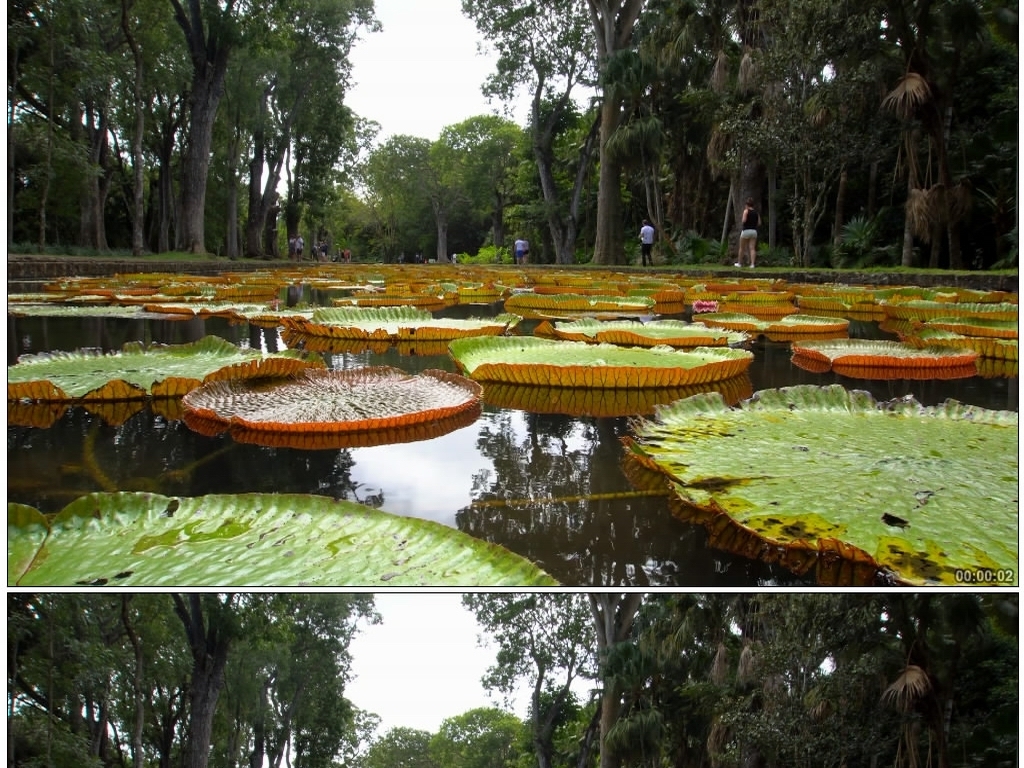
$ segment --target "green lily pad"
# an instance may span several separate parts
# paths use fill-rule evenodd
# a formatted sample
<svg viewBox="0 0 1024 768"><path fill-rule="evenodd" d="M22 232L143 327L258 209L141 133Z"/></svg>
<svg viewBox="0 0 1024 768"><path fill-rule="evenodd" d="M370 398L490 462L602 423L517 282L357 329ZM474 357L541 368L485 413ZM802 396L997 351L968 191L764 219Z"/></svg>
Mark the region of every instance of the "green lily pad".
<svg viewBox="0 0 1024 768"><path fill-rule="evenodd" d="M652 311L656 301L649 297L637 296L584 295L568 293L556 294L539 294L524 292L514 294L506 299L504 305L507 310L519 312L523 310L545 310L583 312Z"/></svg>
<svg viewBox="0 0 1024 768"><path fill-rule="evenodd" d="M218 336L208 336L194 343L168 346L152 345L148 348L138 342L126 343L120 352L107 354L94 350L46 353L22 356L17 364L8 367L8 401L23 398L35 401L142 399L150 395L161 397L179 396L205 382L222 378L244 378L256 376L289 375L310 365L304 354L292 350L265 357L257 350L243 350Z"/></svg>
<svg viewBox="0 0 1024 768"><path fill-rule="evenodd" d="M503 314L497 317L476 319L434 318L430 311L408 306L386 306L382 307L338 307L317 309L310 320L296 317L285 322L288 329L308 336L351 339L400 341L418 339L448 340L465 336L504 334L522 319L512 314Z"/></svg>
<svg viewBox="0 0 1024 768"><path fill-rule="evenodd" d="M8 586L207 586L211 587L268 586L552 586L557 582L533 564L499 546L478 540L436 522L393 515L358 504L319 496L274 494L212 495L192 498L140 493L100 493L83 496L50 519L25 505L8 504Z"/></svg>
<svg viewBox="0 0 1024 768"><path fill-rule="evenodd" d="M850 557L861 557L905 584L965 584L964 574L992 573L1004 576L999 583L1017 583L1018 543L1018 414L987 410L950 401L939 407L924 407L910 397L879 404L866 392L849 392L837 385L824 388L804 386L764 391L730 409L717 393L695 396L657 409L654 420L635 423L637 440L632 447L651 466L671 478L678 497L709 528L721 525L724 519L749 540L741 548L767 560L785 561L789 549L819 554L850 549Z"/></svg>
<svg viewBox="0 0 1024 768"><path fill-rule="evenodd" d="M449 353L464 374L477 381L496 382L509 384L596 388L679 387L728 379L746 372L754 357L750 351L725 347L699 347L692 350L679 350L666 346L647 348L544 339L533 337L476 337L457 339L449 344Z"/></svg>
<svg viewBox="0 0 1024 768"><path fill-rule="evenodd" d="M543 323L534 331L538 337L548 332L561 339L592 343L599 342L631 346L655 346L663 344L674 347L690 348L700 346L728 346L742 344L750 339L745 333L711 330L708 326L671 319L643 322L635 320L619 320L601 321L588 318L567 322Z"/></svg>

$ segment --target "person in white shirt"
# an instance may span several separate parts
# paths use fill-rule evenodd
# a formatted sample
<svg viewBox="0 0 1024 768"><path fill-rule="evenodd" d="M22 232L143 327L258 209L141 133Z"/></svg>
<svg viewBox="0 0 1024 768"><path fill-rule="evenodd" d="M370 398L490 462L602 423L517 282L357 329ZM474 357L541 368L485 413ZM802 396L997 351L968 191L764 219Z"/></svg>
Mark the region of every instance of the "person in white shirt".
<svg viewBox="0 0 1024 768"><path fill-rule="evenodd" d="M514 259L516 264L525 264L529 253L529 244L527 240L523 239L516 239L514 246Z"/></svg>
<svg viewBox="0 0 1024 768"><path fill-rule="evenodd" d="M643 266L653 266L653 260L652 251L655 238L655 230L648 219L644 219L640 232L641 252Z"/></svg>

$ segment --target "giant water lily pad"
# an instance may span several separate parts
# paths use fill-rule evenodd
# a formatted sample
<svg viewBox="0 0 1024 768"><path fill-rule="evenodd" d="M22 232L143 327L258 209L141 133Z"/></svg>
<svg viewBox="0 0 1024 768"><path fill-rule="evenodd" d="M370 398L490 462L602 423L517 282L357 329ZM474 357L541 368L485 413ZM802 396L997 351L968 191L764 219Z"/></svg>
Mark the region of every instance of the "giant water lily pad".
<svg viewBox="0 0 1024 768"><path fill-rule="evenodd" d="M573 416L610 417L649 415L659 406L697 394L712 391L719 392L728 403L733 404L753 395L752 382L748 375L742 374L726 380L682 387L609 389L552 387L535 385L489 384L485 387L483 397L485 403L501 408L522 410L533 413L560 414Z"/></svg>
<svg viewBox="0 0 1024 768"><path fill-rule="evenodd" d="M641 296L628 296L586 295L566 293L551 295L544 295L527 292L514 294L506 299L504 305L506 309L519 313L523 310L542 310L560 312L650 312L656 304L651 297Z"/></svg>
<svg viewBox="0 0 1024 768"><path fill-rule="evenodd" d="M319 336L336 339L409 341L414 340L448 340L468 336L504 334L522 319L512 314L503 314L497 317L472 319L434 318L429 311L412 307L341 307L317 309L310 320L295 318L285 323L290 330L309 336Z"/></svg>
<svg viewBox="0 0 1024 768"><path fill-rule="evenodd" d="M1009 303L957 303L922 300L898 301L889 300L880 302L880 306L886 316L901 319L914 319L923 320L943 318L974 318L1017 322L1018 318L1018 305Z"/></svg>
<svg viewBox="0 0 1024 768"><path fill-rule="evenodd" d="M82 497L51 518L26 505L8 504L8 586L223 587L432 586L554 586L554 579L522 557L432 521L391 515L359 504L317 496L274 494L211 495L200 497L173 497L141 493L96 493Z"/></svg>
<svg viewBox="0 0 1024 768"><path fill-rule="evenodd" d="M971 369L978 357L978 353L974 351L935 346L917 347L911 344L891 341L862 339L845 339L829 341L795 341L792 346L793 361L805 360L817 363L850 368L877 368L889 371L924 371L929 373L946 369Z"/></svg>
<svg viewBox="0 0 1024 768"><path fill-rule="evenodd" d="M543 322L533 331L538 336L593 343L606 343L628 346L650 346L665 345L681 348L724 346L738 345L750 339L745 333L711 329L703 324L693 324L678 320L668 319L643 322L636 320L619 320L601 321L587 318L568 322Z"/></svg>
<svg viewBox="0 0 1024 768"><path fill-rule="evenodd" d="M427 370L415 376L387 365L340 371L312 370L292 378L258 382L241 380L213 382L190 392L182 399L187 415L186 421L192 428L205 434L231 429L245 435L247 442L310 448L343 447L401 442L437 436L470 423L479 415L480 385L463 377L437 370ZM431 423L445 425L442 431L425 431L414 428ZM409 431L405 440L394 437Z"/></svg>
<svg viewBox="0 0 1024 768"><path fill-rule="evenodd" d="M543 339L534 337L479 337L454 340L449 346L449 353L463 372L474 380L521 385L537 385L553 387L636 388L651 387L680 387L728 379L746 372L754 358L750 351L721 347L678 350L665 346L646 348Z"/></svg>
<svg viewBox="0 0 1024 768"><path fill-rule="evenodd" d="M849 321L843 318L825 317L802 314L791 314L784 317L770 319L760 318L745 312L730 312L726 311L694 315L694 322L712 327L746 332L752 335L762 334L774 341L787 341L795 339L817 337L844 338L848 335Z"/></svg>
<svg viewBox="0 0 1024 768"><path fill-rule="evenodd" d="M936 328L925 327L915 333L908 334L901 337L904 342L916 347L926 347L933 346L972 350L981 357L1001 360L1018 361L1018 338L1000 338L988 336L971 336Z"/></svg>
<svg viewBox="0 0 1024 768"><path fill-rule="evenodd" d="M732 409L717 394L695 396L658 409L654 420L636 422L632 450L650 467L666 475L690 518L707 526L719 545L805 572L821 560L841 556L892 574L896 581L916 585L965 583L964 574L994 574L987 582L1018 583L1018 414L984 409L952 402L927 408L910 398L878 403L868 393L806 386L763 391Z"/></svg>
<svg viewBox="0 0 1024 768"><path fill-rule="evenodd" d="M180 396L205 382L222 379L289 375L313 365L324 366L321 359L309 359L301 353L290 351L265 357L258 351L244 350L217 336L208 336L194 343L178 345L146 345L136 342L126 343L120 352L105 354L96 350L44 353L22 356L16 365L8 367L8 400L27 399L35 401L94 400L122 400Z"/></svg>

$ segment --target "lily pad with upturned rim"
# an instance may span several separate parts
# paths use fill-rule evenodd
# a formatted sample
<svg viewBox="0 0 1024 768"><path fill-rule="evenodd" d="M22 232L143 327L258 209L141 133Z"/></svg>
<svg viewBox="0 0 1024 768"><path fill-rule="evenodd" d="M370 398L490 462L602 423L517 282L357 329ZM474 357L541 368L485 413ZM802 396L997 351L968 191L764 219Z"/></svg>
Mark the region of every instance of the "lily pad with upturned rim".
<svg viewBox="0 0 1024 768"><path fill-rule="evenodd" d="M636 320L619 320L601 321L590 319L581 319L571 322L541 323L534 331L535 335L591 343L608 343L624 346L652 346L665 345L680 348L727 346L739 345L750 339L745 333L725 330L714 330L702 324L693 324L678 320L668 319L643 322Z"/></svg>
<svg viewBox="0 0 1024 768"><path fill-rule="evenodd" d="M682 504L694 520L710 528L728 526L733 550L752 553L770 562L803 562L808 570L826 552L834 556L839 541L851 555L906 584L955 584L957 572L984 569L1011 574L1016 584L1018 561L1018 480L1017 413L965 406L954 401L926 408L910 397L878 404L868 393L804 385L776 390L764 390L732 409L717 395L700 395L657 409L654 421L637 421L630 450L652 468L669 477Z"/></svg>
<svg viewBox="0 0 1024 768"><path fill-rule="evenodd" d="M449 346L449 354L464 373L476 381L558 387L626 388L661 387L681 387L728 379L747 372L754 355L745 350L721 347L678 350L665 346L646 348L543 339L534 337L479 337L454 340Z"/></svg>
<svg viewBox="0 0 1024 768"><path fill-rule="evenodd" d="M8 586L206 587L471 586L554 586L558 583L532 563L499 546L478 540L436 522L393 515L358 504L319 496L292 494L254 494L175 497L141 493L96 493L82 497L51 518L26 505L8 503Z"/></svg>
<svg viewBox="0 0 1024 768"><path fill-rule="evenodd" d="M408 441L433 437L471 423L479 414L481 386L463 377L437 370L428 370L416 375L386 365L339 371L308 371L291 379L255 382L237 381L215 382L195 390L183 398L187 423L193 430L209 435L230 429L245 437L244 442L305 448L346 447ZM446 427L437 433L417 428L432 422ZM461 418L466 415L472 415L468 422Z"/></svg>
<svg viewBox="0 0 1024 768"><path fill-rule="evenodd" d="M558 414L574 416L609 417L652 415L657 406L709 391L720 392L727 403L734 404L754 393L749 375L742 374L723 381L676 388L650 388L604 389L554 387L493 383L484 387L483 402L500 408L521 410L532 413Z"/></svg>
<svg viewBox="0 0 1024 768"><path fill-rule="evenodd" d="M7 400L27 399L35 401L69 401L122 400L180 396L206 382L222 379L285 376L313 366L323 366L322 360L292 350L265 356L258 351L242 350L217 336L208 336L194 343L177 345L144 345L136 341L125 344L120 352L105 354L96 350L44 353L22 356L16 365L8 367Z"/></svg>
<svg viewBox="0 0 1024 768"><path fill-rule="evenodd" d="M979 354L972 350L960 350L937 346L917 347L903 342L863 339L845 339L826 341L794 341L791 348L794 360L802 358L821 363L829 363L832 367L839 366L866 368L876 367L891 370L909 370L928 371L942 369L961 369L973 366Z"/></svg>
<svg viewBox="0 0 1024 768"><path fill-rule="evenodd" d="M292 332L333 339L409 341L422 340L448 341L455 338L483 335L500 335L506 333L520 321L521 317L506 313L493 318L462 319L436 318L428 311L412 307L342 307L317 309L311 319L297 318L287 320L286 325Z"/></svg>
<svg viewBox="0 0 1024 768"><path fill-rule="evenodd" d="M715 312L695 315L694 322L712 327L750 333L751 335L764 334L771 340L780 341L819 336L839 336L844 338L848 335L849 321L842 318L797 314L771 319L758 318L751 314L735 312Z"/></svg>

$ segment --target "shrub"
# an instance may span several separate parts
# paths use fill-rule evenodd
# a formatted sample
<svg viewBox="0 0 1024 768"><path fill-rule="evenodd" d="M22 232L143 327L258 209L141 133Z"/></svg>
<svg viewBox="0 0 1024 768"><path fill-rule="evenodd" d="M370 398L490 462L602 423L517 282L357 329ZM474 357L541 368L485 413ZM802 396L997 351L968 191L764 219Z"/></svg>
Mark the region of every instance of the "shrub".
<svg viewBox="0 0 1024 768"><path fill-rule="evenodd" d="M862 268L892 263L897 255L895 245L881 246L877 245L881 226L879 216L869 219L864 216L858 216L853 218L843 226L840 241L832 250L830 258L831 266L835 268Z"/></svg>
<svg viewBox="0 0 1024 768"><path fill-rule="evenodd" d="M467 254L458 254L459 263L476 264L509 264L513 262L511 251L509 248L501 248L491 245L487 245L480 248L475 256L470 256Z"/></svg>

